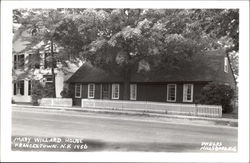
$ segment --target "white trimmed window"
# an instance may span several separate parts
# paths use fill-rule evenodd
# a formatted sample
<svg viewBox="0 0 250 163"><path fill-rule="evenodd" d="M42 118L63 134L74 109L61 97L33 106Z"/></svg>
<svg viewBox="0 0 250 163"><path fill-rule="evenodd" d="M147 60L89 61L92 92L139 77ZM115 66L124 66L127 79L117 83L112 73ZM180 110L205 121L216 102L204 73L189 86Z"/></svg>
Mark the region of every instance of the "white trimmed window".
<svg viewBox="0 0 250 163"><path fill-rule="evenodd" d="M119 99L119 93L120 89L119 91L120 87L119 84L112 84L112 99Z"/></svg>
<svg viewBox="0 0 250 163"><path fill-rule="evenodd" d="M88 84L88 98L94 98L95 94L95 84Z"/></svg>
<svg viewBox="0 0 250 163"><path fill-rule="evenodd" d="M14 69L23 69L24 67L25 62L25 58L24 54L20 54L22 55L14 55Z"/></svg>
<svg viewBox="0 0 250 163"><path fill-rule="evenodd" d="M81 84L75 84L75 97L77 98L81 98L82 86Z"/></svg>
<svg viewBox="0 0 250 163"><path fill-rule="evenodd" d="M224 59L224 72L228 73L228 72L229 64L228 66L229 62L228 64L228 58L226 56Z"/></svg>
<svg viewBox="0 0 250 163"><path fill-rule="evenodd" d="M193 100L193 84L184 84L183 87L183 102L192 102Z"/></svg>
<svg viewBox="0 0 250 163"><path fill-rule="evenodd" d="M13 94L16 95L24 95L24 88L25 90L24 80L19 80L21 81L18 81L14 83L13 84L13 88L14 86L13 90L14 90Z"/></svg>
<svg viewBox="0 0 250 163"><path fill-rule="evenodd" d="M176 100L176 84L168 84L167 87L167 101L170 102L175 102Z"/></svg>
<svg viewBox="0 0 250 163"><path fill-rule="evenodd" d="M137 94L137 84L130 84L130 100L136 100Z"/></svg>

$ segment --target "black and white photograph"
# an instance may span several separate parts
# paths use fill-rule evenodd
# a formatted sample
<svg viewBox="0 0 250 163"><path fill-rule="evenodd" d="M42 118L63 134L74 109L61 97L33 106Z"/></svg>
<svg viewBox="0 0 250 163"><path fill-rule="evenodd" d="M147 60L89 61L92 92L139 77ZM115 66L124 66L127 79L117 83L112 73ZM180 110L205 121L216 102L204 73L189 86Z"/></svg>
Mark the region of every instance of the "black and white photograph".
<svg viewBox="0 0 250 163"><path fill-rule="evenodd" d="M249 146L243 149L241 145L249 141L240 139L242 134L249 137L249 132L244 123L250 120L241 112L249 113L249 106L244 106L244 98L249 96L248 89L242 95L242 85L249 74L240 73L244 68L239 61L242 56L250 53L242 53L245 49L240 40L240 22L241 7L203 7L188 7L149 5L122 6L92 5L92 7L81 5L52 5L32 6L9 7L10 16L9 25L11 34L8 39L11 40L7 63L1 54L1 80L4 76L2 63L9 64L10 71L8 83L9 87L5 89L1 81L1 102L3 96L8 95L8 100L1 104L1 116L3 116L3 105L8 103L9 119L9 129L8 142L2 139L8 146L9 152L20 156L38 154L49 154L51 159L52 154L59 154L65 157L69 154L86 155L90 154L93 158L87 159L94 161L98 155L111 154L132 154L139 153L145 155L152 153L157 157L158 153L166 162L168 158L164 154L199 154L211 156L216 155L229 156L238 156L244 150L242 156L249 151ZM34 158L29 160L38 161L45 160L42 158ZM249 31L249 19L247 25ZM213 158L202 160L208 161Z"/></svg>

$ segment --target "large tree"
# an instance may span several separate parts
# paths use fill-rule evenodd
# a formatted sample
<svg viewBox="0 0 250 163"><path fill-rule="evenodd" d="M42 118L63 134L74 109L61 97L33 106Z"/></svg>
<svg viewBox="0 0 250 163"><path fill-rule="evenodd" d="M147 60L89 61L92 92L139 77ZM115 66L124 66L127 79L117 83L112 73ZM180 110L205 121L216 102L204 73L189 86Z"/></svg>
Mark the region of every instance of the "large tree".
<svg viewBox="0 0 250 163"><path fill-rule="evenodd" d="M60 56L62 62L69 59L64 56L70 55L70 59L77 60L78 59L89 61L95 66L100 67L114 74L123 74L125 90L123 95L125 100L129 98L129 83L132 72L141 70L146 71L156 71L162 69L178 69L180 65L194 61L208 50L219 48L225 48L229 52L238 52L238 29L239 15L238 10L210 9L113 9L58 9L56 10L33 10L16 12L14 20L20 21L25 30L30 29L32 36L32 44L28 47L30 48L41 40L53 47L54 44L61 47L59 55L55 54L51 47L51 57ZM25 17L19 16L26 12Z"/></svg>
<svg viewBox="0 0 250 163"><path fill-rule="evenodd" d="M218 48L233 47L237 50L237 24L237 10L230 11L221 9L211 10L163 9L89 9L84 11L74 20L78 25L78 30L82 36L92 36L88 43L83 46L80 53L83 57L94 65L115 74L123 74L125 91L123 96L124 100L129 98L129 82L133 71L137 71L143 68L147 71L152 71L156 69L175 69L188 62L193 61L202 55L205 51ZM219 16L216 14L224 14ZM222 19L226 16L226 20Z"/></svg>
<svg viewBox="0 0 250 163"><path fill-rule="evenodd" d="M80 49L78 48L74 48L74 46L82 45L81 39L77 29L74 25L72 18L68 18L67 14L73 11L70 9L19 9L17 10L13 10L13 23L19 25L19 28L13 30L15 34L13 40L14 43L17 39L21 39L22 42L26 42L25 47L21 52L28 52L33 55L25 59L29 60L27 67L21 76L24 76L29 74L33 74L36 67L40 62L41 52L46 55L46 64L51 70L52 77L53 79L52 96L56 98L55 74L56 62L60 62L63 66L67 66L67 62L69 59L69 54L74 54L72 49ZM71 51L65 50L67 49L68 39L74 43L70 43L71 47ZM63 38L63 33L67 33L67 38ZM62 44L62 39L64 39L64 44ZM70 59L73 61L76 59Z"/></svg>

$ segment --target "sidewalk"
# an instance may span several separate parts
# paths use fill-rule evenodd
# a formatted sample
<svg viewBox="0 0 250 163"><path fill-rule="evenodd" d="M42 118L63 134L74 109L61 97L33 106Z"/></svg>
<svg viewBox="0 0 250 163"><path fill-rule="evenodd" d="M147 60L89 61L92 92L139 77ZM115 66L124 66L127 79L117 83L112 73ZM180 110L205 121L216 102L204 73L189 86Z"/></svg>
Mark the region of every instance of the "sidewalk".
<svg viewBox="0 0 250 163"><path fill-rule="evenodd" d="M201 117L193 116L179 115L163 114L147 112L126 110L122 109L106 109L101 108L99 109L95 108L91 108L71 107L66 107L46 106L36 106L28 105L12 104L12 107L26 109L24 108L29 108L46 111L56 111L60 110L65 111L70 111L87 112L113 114L119 114L135 116L143 116L163 118L171 119L186 120L190 120L199 123L202 121L211 122L215 125L221 125L225 126L238 127L238 119L226 118L217 118Z"/></svg>

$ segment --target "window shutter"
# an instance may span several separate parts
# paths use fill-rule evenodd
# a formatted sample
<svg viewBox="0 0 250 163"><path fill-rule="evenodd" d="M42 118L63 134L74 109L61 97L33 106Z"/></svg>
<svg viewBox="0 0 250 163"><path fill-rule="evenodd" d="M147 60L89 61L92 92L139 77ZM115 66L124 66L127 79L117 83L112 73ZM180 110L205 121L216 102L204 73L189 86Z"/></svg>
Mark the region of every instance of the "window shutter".
<svg viewBox="0 0 250 163"><path fill-rule="evenodd" d="M17 69L17 55L14 55L14 69Z"/></svg>
<svg viewBox="0 0 250 163"><path fill-rule="evenodd" d="M47 64L47 58L48 54L46 52L44 55L44 68L46 69L48 65L47 66L48 62Z"/></svg>
<svg viewBox="0 0 250 163"><path fill-rule="evenodd" d="M16 83L13 83L13 90L14 90L13 94L16 95Z"/></svg>
<svg viewBox="0 0 250 163"><path fill-rule="evenodd" d="M31 80L29 80L28 83L28 95L31 95Z"/></svg>

